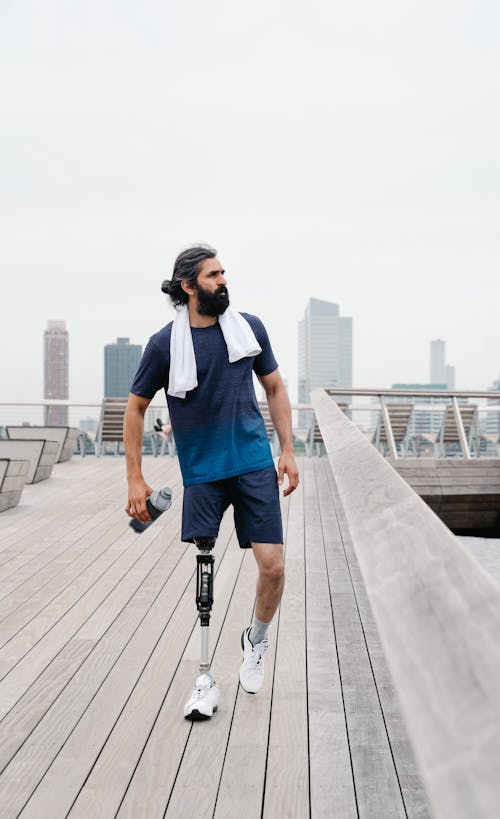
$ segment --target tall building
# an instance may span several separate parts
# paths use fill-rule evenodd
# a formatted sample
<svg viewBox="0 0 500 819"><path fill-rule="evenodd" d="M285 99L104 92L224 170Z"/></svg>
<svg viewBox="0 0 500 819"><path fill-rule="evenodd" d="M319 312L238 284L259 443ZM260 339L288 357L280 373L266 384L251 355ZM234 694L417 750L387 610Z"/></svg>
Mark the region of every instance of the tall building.
<svg viewBox="0 0 500 819"><path fill-rule="evenodd" d="M440 387L451 390L455 389L455 367L445 363L445 341L440 339L430 341L430 383L433 385L446 385Z"/></svg>
<svg viewBox="0 0 500 819"><path fill-rule="evenodd" d="M313 298L308 301L303 319L299 321L298 333L299 337L298 352L298 403L310 403L310 391L319 387L334 387L347 388L352 387L352 317L340 317L338 304ZM306 426L306 413L300 413L298 426Z"/></svg>
<svg viewBox="0 0 500 819"><path fill-rule="evenodd" d="M69 343L69 336L64 320L49 320L44 335L44 399L68 399ZM46 405L45 410L45 424L55 426L66 426L68 422L68 408L63 406L54 406Z"/></svg>
<svg viewBox="0 0 500 819"><path fill-rule="evenodd" d="M104 390L105 397L127 397L142 355L142 346L130 344L130 339L126 337L118 337L116 342L104 346L104 377L105 381Z"/></svg>

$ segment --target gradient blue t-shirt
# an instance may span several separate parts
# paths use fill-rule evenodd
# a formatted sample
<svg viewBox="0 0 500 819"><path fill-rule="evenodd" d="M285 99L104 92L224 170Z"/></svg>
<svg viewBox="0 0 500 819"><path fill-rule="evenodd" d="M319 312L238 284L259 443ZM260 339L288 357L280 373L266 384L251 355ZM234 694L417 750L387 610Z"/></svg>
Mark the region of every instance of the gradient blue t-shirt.
<svg viewBox="0 0 500 819"><path fill-rule="evenodd" d="M260 319L250 314L242 313L254 332L262 351L258 356L245 358L229 364L227 348L219 323L203 328L191 327L197 370L198 387L186 393L185 400L167 395L169 377L171 322L149 339L131 389L132 394L152 399L158 390L165 389L184 485L206 483L258 470L274 464L262 416L259 409L252 378L252 371L263 377L278 368L265 327Z"/></svg>

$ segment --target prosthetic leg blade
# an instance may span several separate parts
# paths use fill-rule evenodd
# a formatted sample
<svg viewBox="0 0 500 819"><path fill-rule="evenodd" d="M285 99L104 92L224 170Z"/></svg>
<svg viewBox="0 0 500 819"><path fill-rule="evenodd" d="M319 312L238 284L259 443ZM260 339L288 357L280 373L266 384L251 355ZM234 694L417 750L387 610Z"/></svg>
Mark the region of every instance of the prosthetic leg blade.
<svg viewBox="0 0 500 819"><path fill-rule="evenodd" d="M191 696L184 707L184 718L193 721L199 721L210 719L217 709L219 702L219 691L210 673L209 648L209 629L210 615L213 603L213 570L214 558L211 552L215 544L215 538L196 538L195 543L199 551L197 558L197 579L196 602L199 615L201 630L201 654L199 668L199 673L194 685Z"/></svg>

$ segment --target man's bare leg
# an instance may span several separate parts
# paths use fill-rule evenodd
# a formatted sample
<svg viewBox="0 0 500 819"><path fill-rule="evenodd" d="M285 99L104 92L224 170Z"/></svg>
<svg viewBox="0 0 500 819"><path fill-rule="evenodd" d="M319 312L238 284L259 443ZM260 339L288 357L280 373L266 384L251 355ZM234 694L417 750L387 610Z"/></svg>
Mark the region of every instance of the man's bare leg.
<svg viewBox="0 0 500 819"><path fill-rule="evenodd" d="M282 544L258 543L251 543L258 566L259 572L257 588L255 612L251 628L244 629L241 640L243 652L243 661L240 668L240 682L244 690L253 694L259 692L264 680L264 660L268 645L267 635L270 624L282 597L284 582L284 572L283 549Z"/></svg>
<svg viewBox="0 0 500 819"><path fill-rule="evenodd" d="M257 583L255 615L257 620L267 623L271 621L278 607L282 596L284 585L284 571L283 548L282 544L252 543L253 552L258 565L259 575Z"/></svg>

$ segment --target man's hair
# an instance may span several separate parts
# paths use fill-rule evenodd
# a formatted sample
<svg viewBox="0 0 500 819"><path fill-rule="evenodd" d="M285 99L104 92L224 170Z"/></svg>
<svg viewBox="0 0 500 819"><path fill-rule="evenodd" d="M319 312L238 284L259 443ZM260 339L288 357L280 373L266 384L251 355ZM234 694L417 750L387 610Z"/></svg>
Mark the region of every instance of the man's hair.
<svg viewBox="0 0 500 819"><path fill-rule="evenodd" d="M191 283L195 282L202 262L207 259L216 257L217 251L213 248L207 245L196 245L181 252L175 260L173 272L171 280L164 280L161 287L162 291L168 295L175 307L183 305L188 303L189 297L182 287L181 283L184 279Z"/></svg>

